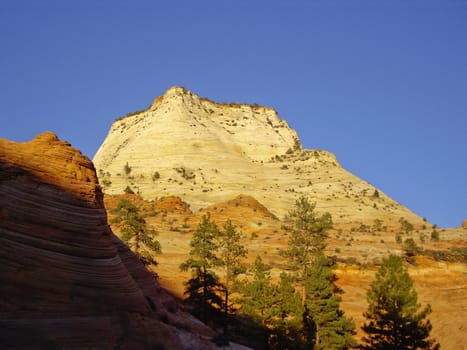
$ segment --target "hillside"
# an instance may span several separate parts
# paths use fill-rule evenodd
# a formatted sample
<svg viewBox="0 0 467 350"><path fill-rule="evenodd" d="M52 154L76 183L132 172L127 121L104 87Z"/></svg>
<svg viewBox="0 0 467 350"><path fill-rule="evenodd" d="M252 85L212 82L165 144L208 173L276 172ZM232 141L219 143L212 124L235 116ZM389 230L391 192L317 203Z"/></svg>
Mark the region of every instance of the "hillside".
<svg viewBox="0 0 467 350"><path fill-rule="evenodd" d="M148 223L158 230L163 252L158 258L160 283L178 296L183 296L183 283L190 275L179 271L179 266L188 256L191 234L204 214L209 212L220 226L229 218L243 232L243 242L249 251L247 260L251 263L258 254L273 268L273 275L278 276L285 266L283 258L278 253L287 246L288 236L281 229L284 217L300 195L306 195L315 203L318 212L330 212L335 225L330 235L327 253L338 260L338 284L344 289L342 308L361 326L366 305L365 294L381 259L389 254L405 255L404 245L395 239L400 235L402 241L412 237L419 250L407 264L422 302L433 305L433 334L446 349L462 349L467 340L464 336L467 316L465 297L467 290L466 266L467 232L464 228L442 229L436 228L365 181L345 170L338 162L335 156L327 151L303 149L297 134L270 108L253 105L216 103L198 96L183 88L172 87L146 110L132 113L115 121L94 159L108 212L115 206L121 198L131 198L144 212ZM439 234L439 241L429 239L435 231ZM122 194L131 190L137 194Z"/></svg>
<svg viewBox="0 0 467 350"><path fill-rule="evenodd" d="M241 194L250 195L259 201L279 218L283 218L300 194L309 195L321 210L331 212L335 222L349 227L373 224L375 219L381 219L384 226L393 226L402 217L417 227L425 224L422 219L371 185L342 168L334 155L326 151L303 149L296 132L270 108L253 105L216 103L198 96L183 88L172 87L162 96L158 97L148 109L128 115L115 121L93 160L105 194L122 194L127 187L144 198L150 200L163 196L173 195L182 198L195 211L216 203L229 200Z"/></svg>
<svg viewBox="0 0 467 350"><path fill-rule="evenodd" d="M153 201L146 201L138 196L127 194L123 195L105 195L104 199L110 220L113 216L111 211L122 198L129 199L139 207L149 225L157 230L163 253L156 258L159 264L156 268L160 284L181 298L184 290L183 284L191 274L179 271L179 265L188 258L192 233L197 227L203 215L207 213L221 226L228 220L232 221L242 233L242 242L248 250L247 262L251 265L256 256L260 255L266 263L273 267L273 276L277 277L285 266L285 261L278 253L287 246L288 237L281 229L283 222L270 213L267 208L250 196L241 195L231 200L213 205L193 213L187 204L177 197L169 196ZM432 304L433 312L430 318L433 324L433 334L445 349L462 349L467 340L465 333L467 314L465 303L465 296L467 292L467 274L466 259L453 254L453 248L467 250L467 230L460 228L440 231L440 241L425 240L422 244L416 237L421 234L429 237L432 228L415 232L413 236L426 252L433 251L444 254L445 258L434 260L421 253L416 256L414 262L406 264L413 279L421 302ZM402 246L395 241L393 232L376 231L370 232L351 232L332 230L327 253L339 260L337 272L338 284L344 291L342 295L342 307L346 314L354 319L359 329L364 320L362 314L367 309L366 292L373 279L381 257L386 256L390 253L403 254ZM119 229L114 224L113 231L119 234Z"/></svg>

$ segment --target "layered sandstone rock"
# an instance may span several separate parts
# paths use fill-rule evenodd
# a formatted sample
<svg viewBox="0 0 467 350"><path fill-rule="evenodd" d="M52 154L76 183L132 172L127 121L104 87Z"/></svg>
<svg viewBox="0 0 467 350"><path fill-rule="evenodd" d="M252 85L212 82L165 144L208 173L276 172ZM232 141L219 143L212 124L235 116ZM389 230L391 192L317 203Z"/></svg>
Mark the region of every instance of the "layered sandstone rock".
<svg viewBox="0 0 467 350"><path fill-rule="evenodd" d="M419 228L424 224L422 219L369 184L342 168L333 154L320 150L307 150L302 148L296 132L270 108L253 105L216 103L198 96L183 88L173 87L155 101L147 110L128 115L115 121L93 160L105 192L111 194L119 194L130 189L149 200L162 196L174 195L189 203L193 211L246 194L255 198L269 209L277 217L282 218L302 194L310 196L320 210L330 211L336 223L358 226L362 223L372 225L375 219L381 219L387 226L399 225L398 220L402 217Z"/></svg>
<svg viewBox="0 0 467 350"><path fill-rule="evenodd" d="M78 151L51 133L44 133L29 143L16 143L0 139L0 343L3 348L88 349L151 349L155 348L176 349L190 348L207 349L214 347L209 339L215 333L200 322L174 307L168 316L164 304L177 302L155 283L155 279L140 262L113 234L108 225L101 192L92 162ZM172 323L184 325L182 329L177 329ZM186 330L191 328L196 334L191 333Z"/></svg>

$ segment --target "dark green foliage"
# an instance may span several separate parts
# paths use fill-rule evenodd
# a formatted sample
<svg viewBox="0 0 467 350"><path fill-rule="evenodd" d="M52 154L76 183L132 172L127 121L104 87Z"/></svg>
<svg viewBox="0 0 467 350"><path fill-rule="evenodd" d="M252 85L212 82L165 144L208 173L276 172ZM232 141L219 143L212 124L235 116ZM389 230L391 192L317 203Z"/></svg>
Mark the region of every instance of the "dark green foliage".
<svg viewBox="0 0 467 350"><path fill-rule="evenodd" d="M302 309L300 296L296 291L292 283L293 279L289 274L282 273L278 284L273 284L270 273L270 269L267 265L263 263L262 258L258 256L251 271L253 275L251 280L245 280L241 282L239 289L242 295L237 301L240 305L240 313L247 315L258 324L261 325L265 333L265 341L271 349L300 349L302 344L302 339L300 330Z"/></svg>
<svg viewBox="0 0 467 350"><path fill-rule="evenodd" d="M303 307L302 331L307 348L322 349L347 349L356 343L353 337L355 327L352 321L344 317L343 313L340 309L340 299L337 294L338 290L335 285L334 264L324 253L328 231L333 227L332 219L330 213L325 213L319 216L315 213L315 204L310 202L306 197L301 197L296 202L295 208L290 211L286 219L288 224L284 228L290 235L288 249L282 253L289 259L291 270L296 271L296 278L303 290Z"/></svg>
<svg viewBox="0 0 467 350"><path fill-rule="evenodd" d="M429 305L419 312L421 306L418 302L418 295L413 287L413 283L399 256L391 256L385 260L376 274L376 278L367 294L368 310L364 315L368 322L361 326L366 335L363 339L365 344L362 348L368 350L413 350L417 349L426 350L439 349L439 344L434 340L428 339L432 327L430 322L426 317L432 312Z"/></svg>
<svg viewBox="0 0 467 350"><path fill-rule="evenodd" d="M347 349L356 344L353 335L355 332L355 326L352 320L345 318L342 310L340 310L340 299L338 295L334 284L335 278L334 271L334 262L322 253L316 258L309 272L309 277L305 282L306 298L305 302L306 310L304 317L304 322L309 335L313 336L307 340L314 345L314 349L331 350Z"/></svg>
<svg viewBox="0 0 467 350"><path fill-rule="evenodd" d="M225 280L224 312L227 322L227 317L230 309L233 309L233 306L229 304L229 294L232 288L232 284L240 273L244 273L246 269L245 265L242 263L242 259L246 257L247 253L247 249L242 245L240 243L242 235L237 230L229 219L224 226L223 230L219 232L218 238L219 256L221 262L221 266L223 266L225 270Z"/></svg>
<svg viewBox="0 0 467 350"><path fill-rule="evenodd" d="M275 302L274 297L274 288L270 273L270 268L265 264L263 262L260 256L258 256L255 261L252 271L253 277L251 281L246 280L241 282L240 289L242 297L237 300L240 305L240 312L249 316L258 323L263 326L268 326L272 324L273 313L272 308Z"/></svg>
<svg viewBox="0 0 467 350"><path fill-rule="evenodd" d="M219 230L215 222L210 220L210 214L203 216L201 221L190 242L190 257L179 266L182 271L192 270L192 278L186 283L185 292L188 301L192 302L198 315L203 321L207 321L208 317L212 316L222 308L222 300L217 294L225 289L212 269L222 265L222 260L216 255L219 247L217 240L220 234Z"/></svg>
<svg viewBox="0 0 467 350"><path fill-rule="evenodd" d="M280 276L279 284L274 286L275 303L273 309L273 313L272 328L269 343L271 349L300 349L303 345L303 339L301 330L303 309L300 296L293 285L293 276L282 272Z"/></svg>
<svg viewBox="0 0 467 350"><path fill-rule="evenodd" d="M224 226L223 230L219 232L218 240L219 254L221 261L221 266L225 266L225 278L228 284L240 274L245 272L246 266L242 263L242 259L246 257L247 253L247 249L240 243L242 235L232 223L229 219Z"/></svg>
<svg viewBox="0 0 467 350"><path fill-rule="evenodd" d="M219 235L219 230L216 223L210 219L210 215L208 214L202 217L201 221L190 242L190 258L182 264L180 267L182 271L186 271L189 269L196 269L201 268L208 269L219 266L221 265L221 261L217 255L218 246L217 239Z"/></svg>
<svg viewBox="0 0 467 350"><path fill-rule="evenodd" d="M297 278L302 281L306 279L308 275L308 270L312 263L315 255L319 252L323 251L326 246L326 240L328 235L328 231L333 227L331 214L327 213L319 216L314 212L316 203L310 203L308 198L302 196L296 201L295 208L289 212L286 218L286 224L282 227L289 235L288 249L281 253L289 259L292 269L298 273Z"/></svg>
<svg viewBox="0 0 467 350"><path fill-rule="evenodd" d="M186 299L193 307L193 313L205 322L210 318L219 318L221 311L223 308L223 298L220 296L224 289L217 276L211 271L205 271L202 269L196 269L192 278L185 283L185 290L184 295L187 295Z"/></svg>
<svg viewBox="0 0 467 350"><path fill-rule="evenodd" d="M122 223L121 230L122 235L121 238L138 257L146 264L152 264L156 265L157 261L154 259L154 255L161 253L161 247L159 242L154 238L157 234L155 230L151 229L148 229L146 222L142 215L140 215L139 210L132 202L127 199L122 199L118 204L116 208L112 211L116 216L112 221L116 223Z"/></svg>
<svg viewBox="0 0 467 350"><path fill-rule="evenodd" d="M440 237L439 231L435 230L437 229L432 229L434 230L431 233L431 240L434 241L439 241Z"/></svg>

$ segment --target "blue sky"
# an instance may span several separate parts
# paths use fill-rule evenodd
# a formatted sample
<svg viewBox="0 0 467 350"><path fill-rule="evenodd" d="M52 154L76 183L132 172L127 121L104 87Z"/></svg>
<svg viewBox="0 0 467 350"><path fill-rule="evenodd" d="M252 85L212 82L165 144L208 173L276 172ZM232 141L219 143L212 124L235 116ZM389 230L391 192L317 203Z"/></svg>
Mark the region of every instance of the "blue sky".
<svg viewBox="0 0 467 350"><path fill-rule="evenodd" d="M380 1L376 0L314 1L122 1L5 0L0 2L0 137L18 141L25 141L46 130L51 130L92 158L105 137L114 119L129 112L147 107L154 98L173 85L180 85L214 101L256 103L273 107L297 130L304 147L324 149L333 152L346 169L369 182L432 223L445 227L459 226L462 220L467 218L467 1Z"/></svg>

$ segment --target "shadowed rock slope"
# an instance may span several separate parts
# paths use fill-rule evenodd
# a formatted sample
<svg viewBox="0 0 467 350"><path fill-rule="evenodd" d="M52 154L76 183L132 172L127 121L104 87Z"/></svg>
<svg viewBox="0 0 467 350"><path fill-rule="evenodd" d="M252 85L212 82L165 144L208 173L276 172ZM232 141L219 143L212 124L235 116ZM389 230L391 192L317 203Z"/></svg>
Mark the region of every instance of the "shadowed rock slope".
<svg viewBox="0 0 467 350"><path fill-rule="evenodd" d="M177 301L158 286L154 277L111 231L108 225L102 195L92 162L78 151L51 133L44 133L29 143L15 143L0 138L0 343L2 348L17 349L173 349L210 349L215 347L209 340L214 334L212 330L181 310Z"/></svg>

